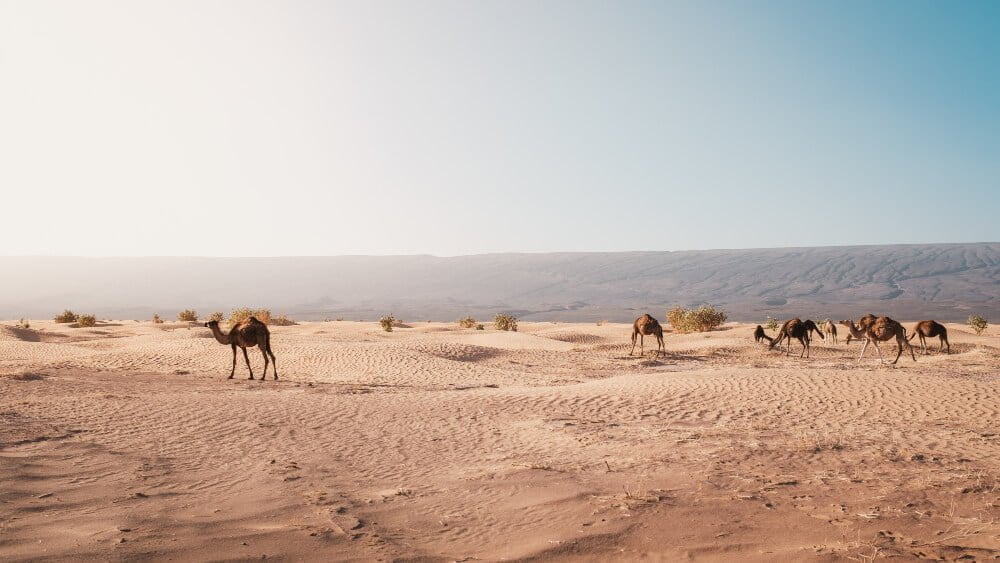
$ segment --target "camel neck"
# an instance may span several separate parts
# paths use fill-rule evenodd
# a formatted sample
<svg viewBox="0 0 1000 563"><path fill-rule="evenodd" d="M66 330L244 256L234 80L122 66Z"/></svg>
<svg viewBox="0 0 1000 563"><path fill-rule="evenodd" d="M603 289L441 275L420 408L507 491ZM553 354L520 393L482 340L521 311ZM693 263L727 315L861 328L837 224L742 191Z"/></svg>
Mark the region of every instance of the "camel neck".
<svg viewBox="0 0 1000 563"><path fill-rule="evenodd" d="M213 335L218 342L225 345L230 345L230 339L228 334L223 333L217 324L212 324L211 328Z"/></svg>

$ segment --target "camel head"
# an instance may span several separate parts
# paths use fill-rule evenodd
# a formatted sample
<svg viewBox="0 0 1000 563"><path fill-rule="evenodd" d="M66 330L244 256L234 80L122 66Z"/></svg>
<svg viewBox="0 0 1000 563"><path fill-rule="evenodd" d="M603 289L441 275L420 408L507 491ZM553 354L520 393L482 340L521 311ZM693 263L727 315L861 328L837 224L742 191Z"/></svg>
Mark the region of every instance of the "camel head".
<svg viewBox="0 0 1000 563"><path fill-rule="evenodd" d="M806 319L803 323L803 326L808 334L809 331L815 331L821 338L821 339L825 340L825 337L822 332L815 323L811 320Z"/></svg>
<svg viewBox="0 0 1000 563"><path fill-rule="evenodd" d="M219 325L219 321L213 320L205 323L204 322L204 326L207 328L213 328L218 326Z"/></svg>

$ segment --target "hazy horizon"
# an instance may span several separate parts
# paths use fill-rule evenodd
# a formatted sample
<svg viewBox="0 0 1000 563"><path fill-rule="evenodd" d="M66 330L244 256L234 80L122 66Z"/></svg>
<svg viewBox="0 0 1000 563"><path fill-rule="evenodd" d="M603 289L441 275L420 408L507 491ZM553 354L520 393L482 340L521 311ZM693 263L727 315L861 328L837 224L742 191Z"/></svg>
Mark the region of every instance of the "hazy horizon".
<svg viewBox="0 0 1000 563"><path fill-rule="evenodd" d="M654 251L999 241L1000 113L1000 41L994 33L1000 5L988 2L689 3L683 2L263 2L0 0L0 185L4 185L7 236L0 238L0 255L113 256L309 256Z"/></svg>

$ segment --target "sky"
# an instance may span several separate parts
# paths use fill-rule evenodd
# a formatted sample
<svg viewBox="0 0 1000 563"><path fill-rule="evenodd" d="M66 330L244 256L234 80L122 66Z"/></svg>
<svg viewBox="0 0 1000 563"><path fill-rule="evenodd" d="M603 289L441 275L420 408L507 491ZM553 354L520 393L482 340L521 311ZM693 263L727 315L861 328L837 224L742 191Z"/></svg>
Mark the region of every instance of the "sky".
<svg viewBox="0 0 1000 563"><path fill-rule="evenodd" d="M672 2L510 1L100 1L0 0L0 255L149 256L274 256L431 254L443 256L501 252L668 250L871 244L1000 241L1000 3L988 1Z"/></svg>

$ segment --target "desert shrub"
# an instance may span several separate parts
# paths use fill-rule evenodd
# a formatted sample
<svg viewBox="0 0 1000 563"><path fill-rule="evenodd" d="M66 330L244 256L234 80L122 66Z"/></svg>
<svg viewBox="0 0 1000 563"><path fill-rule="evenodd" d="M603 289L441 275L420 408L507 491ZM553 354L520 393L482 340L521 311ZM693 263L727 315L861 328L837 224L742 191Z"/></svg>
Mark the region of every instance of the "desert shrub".
<svg viewBox="0 0 1000 563"><path fill-rule="evenodd" d="M967 323L978 336L980 334L988 328L988 322L985 318L980 315L973 315L968 318Z"/></svg>
<svg viewBox="0 0 1000 563"><path fill-rule="evenodd" d="M152 318L152 322L155 324L161 324L164 322L160 317L158 314L154 314Z"/></svg>
<svg viewBox="0 0 1000 563"><path fill-rule="evenodd" d="M725 322L727 317L725 313L710 306L703 306L696 310L692 309L690 310L679 307L670 310L667 314L668 322L677 330L681 332L703 332L712 330L720 326Z"/></svg>
<svg viewBox="0 0 1000 563"><path fill-rule="evenodd" d="M769 316L767 316L766 324L765 322L764 327L772 331L776 331L780 327L780 323L779 319Z"/></svg>
<svg viewBox="0 0 1000 563"><path fill-rule="evenodd" d="M457 322L461 328L473 328L477 324L476 319L470 316L457 320Z"/></svg>
<svg viewBox="0 0 1000 563"><path fill-rule="evenodd" d="M224 318L224 313L220 312L213 312L209 317L209 321L223 322Z"/></svg>
<svg viewBox="0 0 1000 563"><path fill-rule="evenodd" d="M517 331L517 318L508 314L497 314L494 319L494 326L497 330L510 331Z"/></svg>
<svg viewBox="0 0 1000 563"><path fill-rule="evenodd" d="M30 323L27 319L21 318L18 323L17 325L19 328L28 329L30 328Z"/></svg>
<svg viewBox="0 0 1000 563"><path fill-rule="evenodd" d="M197 322L198 318L197 312L193 310L183 310L177 314L178 321L182 321Z"/></svg>
<svg viewBox="0 0 1000 563"><path fill-rule="evenodd" d="M477 324L475 328L475 329L480 331L485 330L484 325L482 324Z"/></svg>
<svg viewBox="0 0 1000 563"><path fill-rule="evenodd" d="M76 321L79 327L92 327L96 326L97 318L93 315L88 315L82 314L78 315Z"/></svg>
<svg viewBox="0 0 1000 563"><path fill-rule="evenodd" d="M281 315L271 319L271 324L277 326L287 326L298 325L294 320L290 319L285 315Z"/></svg>
<svg viewBox="0 0 1000 563"><path fill-rule="evenodd" d="M344 319L343 317L339 317L335 319L335 321L340 322L344 321Z"/></svg>
<svg viewBox="0 0 1000 563"><path fill-rule="evenodd" d="M77 314L68 309L53 318L56 323L71 323L76 322L77 318Z"/></svg>
<svg viewBox="0 0 1000 563"><path fill-rule="evenodd" d="M387 332L392 332L393 326L397 321L392 314L390 314L385 316L381 317L379 323L383 330Z"/></svg>
<svg viewBox="0 0 1000 563"><path fill-rule="evenodd" d="M234 308L231 312L228 321L229 325L233 326L238 323L251 317L253 317L265 324L270 324L272 319L271 312L269 309L252 309L244 307L242 308Z"/></svg>

